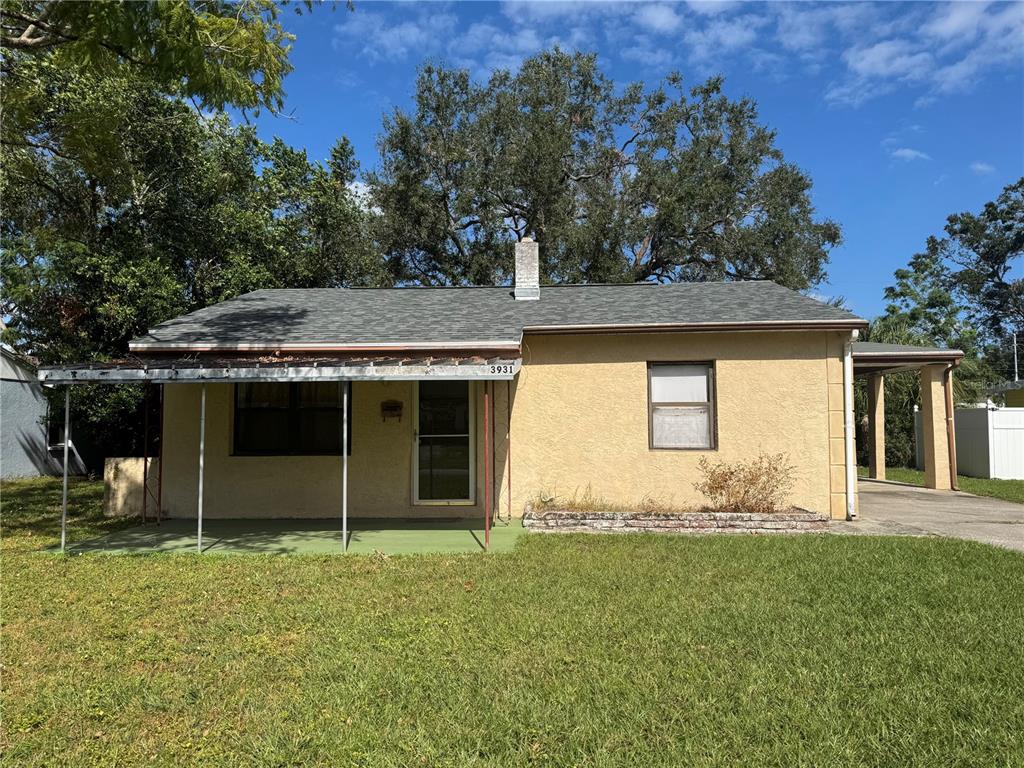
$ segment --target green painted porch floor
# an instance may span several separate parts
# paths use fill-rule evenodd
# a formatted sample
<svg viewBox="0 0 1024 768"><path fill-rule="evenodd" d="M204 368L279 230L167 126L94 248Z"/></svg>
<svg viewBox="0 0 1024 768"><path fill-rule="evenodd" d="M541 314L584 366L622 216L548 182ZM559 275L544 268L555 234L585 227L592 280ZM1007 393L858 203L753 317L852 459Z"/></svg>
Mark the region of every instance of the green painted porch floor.
<svg viewBox="0 0 1024 768"><path fill-rule="evenodd" d="M322 554L342 552L342 536L339 522L334 520L248 519L204 520L203 553L234 554L248 553L269 554ZM481 521L413 521L389 519L354 519L349 522L349 553L366 554L377 552L388 554L467 553L484 551L484 533ZM129 554L196 552L197 526L195 520L173 519L124 529L69 547L71 554L94 552ZM491 551L508 551L525 532L519 520L513 520L511 524L497 523L491 528Z"/></svg>

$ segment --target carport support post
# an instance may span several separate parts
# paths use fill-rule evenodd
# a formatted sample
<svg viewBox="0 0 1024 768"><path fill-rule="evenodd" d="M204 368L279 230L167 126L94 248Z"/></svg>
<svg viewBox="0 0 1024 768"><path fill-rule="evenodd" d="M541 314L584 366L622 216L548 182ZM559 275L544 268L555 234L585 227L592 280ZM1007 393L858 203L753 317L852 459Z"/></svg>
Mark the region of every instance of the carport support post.
<svg viewBox="0 0 1024 768"><path fill-rule="evenodd" d="M200 429L199 436L198 494L197 507L197 553L202 554L203 519L204 481L205 435L206 401L206 387L205 382L201 385L200 415L199 424Z"/></svg>
<svg viewBox="0 0 1024 768"><path fill-rule="evenodd" d="M947 440L944 390L943 383L946 365L925 365L919 369L921 404L921 414L923 429L925 486L932 489L949 490L951 486L950 479L950 468L949 445Z"/></svg>
<svg viewBox="0 0 1024 768"><path fill-rule="evenodd" d="M953 375L954 365L950 365L945 371L943 384L945 401L946 429L950 471L950 484L952 490L959 491L957 467L957 458L955 436L953 381Z"/></svg>
<svg viewBox="0 0 1024 768"><path fill-rule="evenodd" d="M869 476L874 479L884 480L886 475L884 378L883 374L875 374L870 377L868 390L869 396L869 424L870 428L869 459Z"/></svg>
<svg viewBox="0 0 1024 768"><path fill-rule="evenodd" d="M63 487L60 544L60 551L64 553L66 545L66 535L68 499L69 465L69 444L71 436L70 407L70 397L71 385L68 384L65 391L65 423L63 447Z"/></svg>

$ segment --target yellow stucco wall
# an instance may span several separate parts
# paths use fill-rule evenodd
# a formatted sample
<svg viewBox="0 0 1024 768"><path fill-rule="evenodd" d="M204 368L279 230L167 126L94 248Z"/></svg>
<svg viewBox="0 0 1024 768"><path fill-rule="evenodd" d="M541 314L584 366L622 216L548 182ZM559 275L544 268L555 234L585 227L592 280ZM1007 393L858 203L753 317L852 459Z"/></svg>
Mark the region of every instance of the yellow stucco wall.
<svg viewBox="0 0 1024 768"><path fill-rule="evenodd" d="M699 479L698 464L701 458L732 460L751 458L759 453L786 453L797 471L792 503L816 511L835 510L831 494L842 493L846 482L833 463L836 446L842 470L842 335L837 333L778 332L774 333L712 333L599 336L535 336L526 338L523 366L514 395L512 430L513 472L513 508L521 511L524 503L540 491L569 496L586 491L613 502L635 503L647 496L684 506L703 502L692 484ZM647 361L715 361L718 435L717 449L706 451L650 450L648 434Z"/></svg>
<svg viewBox="0 0 1024 768"><path fill-rule="evenodd" d="M786 453L797 471L792 503L813 510L844 516L842 357L844 334L829 332L778 332L552 336L529 336L525 339L523 368L512 386L511 447L506 439L509 388L505 381L495 383L495 471L500 515L521 515L526 502L541 492L569 495L588 491L611 502L635 503L648 496L676 504L698 504L703 500L693 488L700 458L735 460L767 453ZM340 509L340 457L244 457L231 455L232 384L208 384L205 515L212 517L338 516ZM350 463L350 512L352 516L445 517L482 515L483 488L482 383L476 383L476 505L441 507L412 505L414 382L356 382L353 386L353 447ZM648 432L647 362L690 360L716 363L718 447L709 451L650 450ZM166 385L165 505L170 516L194 516L196 505L199 385ZM380 402L393 399L404 402L403 421L380 421ZM508 491L508 448L512 448L511 504Z"/></svg>
<svg viewBox="0 0 1024 768"><path fill-rule="evenodd" d="M207 384L206 469L204 476L204 517L338 517L341 509L341 458L337 456L231 456L233 405L233 384L215 383ZM482 471L476 472L477 492L475 505L429 506L412 505L413 439L413 399L416 385L412 382L353 382L352 450L349 465L349 514L354 517L453 517L482 515ZM195 517L197 499L200 384L169 384L165 390L165 508L172 517ZM402 420L382 422L379 405L386 399L403 402ZM477 426L482 418L480 385L476 385ZM482 432L475 449L478 459L482 456Z"/></svg>

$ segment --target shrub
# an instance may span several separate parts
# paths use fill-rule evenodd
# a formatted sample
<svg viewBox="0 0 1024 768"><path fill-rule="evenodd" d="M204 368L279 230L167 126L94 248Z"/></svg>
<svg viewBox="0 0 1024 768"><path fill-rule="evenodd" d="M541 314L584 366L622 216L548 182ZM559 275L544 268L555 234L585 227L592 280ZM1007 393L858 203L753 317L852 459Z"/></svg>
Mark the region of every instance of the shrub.
<svg viewBox="0 0 1024 768"><path fill-rule="evenodd" d="M762 454L751 460L730 462L721 461L711 462L703 457L698 465L704 479L694 484L695 489L708 498L714 508L720 511L758 513L773 513L789 507L789 497L794 481L794 469L784 454Z"/></svg>

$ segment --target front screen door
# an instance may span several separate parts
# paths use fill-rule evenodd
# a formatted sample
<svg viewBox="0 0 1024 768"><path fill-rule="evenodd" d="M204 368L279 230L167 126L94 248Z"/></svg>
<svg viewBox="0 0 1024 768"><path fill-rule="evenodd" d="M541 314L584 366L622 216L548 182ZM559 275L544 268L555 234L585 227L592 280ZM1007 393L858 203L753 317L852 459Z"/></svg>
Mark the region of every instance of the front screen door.
<svg viewBox="0 0 1024 768"><path fill-rule="evenodd" d="M469 502L473 501L472 486L472 468L473 448L471 438L473 423L469 381L420 381L418 389L418 403L416 489L416 502Z"/></svg>

